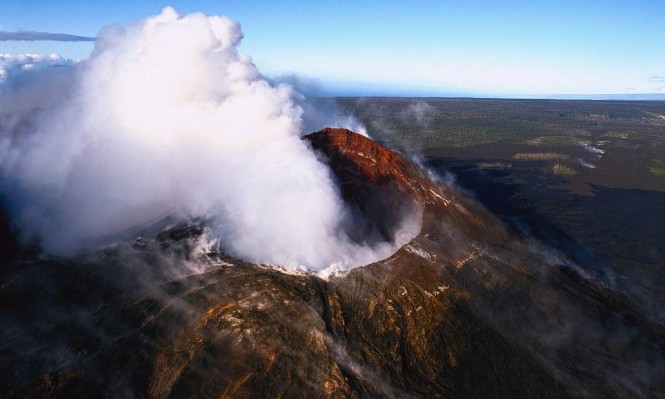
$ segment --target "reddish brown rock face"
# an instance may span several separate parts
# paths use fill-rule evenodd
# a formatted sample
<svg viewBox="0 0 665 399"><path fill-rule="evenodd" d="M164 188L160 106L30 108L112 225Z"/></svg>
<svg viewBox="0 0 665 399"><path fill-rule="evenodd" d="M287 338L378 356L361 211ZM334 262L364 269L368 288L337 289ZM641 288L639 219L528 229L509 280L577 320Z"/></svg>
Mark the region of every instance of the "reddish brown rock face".
<svg viewBox="0 0 665 399"><path fill-rule="evenodd" d="M349 202L358 205L363 212L369 209L376 210L376 214L370 213L370 219L374 219L379 224L389 224L391 217L400 216L408 211L412 212L416 208L428 217L423 218L423 228L428 236L453 233L472 236L474 240L498 243L513 239L504 226L485 210L449 186L437 183L425 172L405 157L365 137L346 129L327 128L306 136L314 149L320 152L330 167L340 187L343 197ZM450 231L440 231L444 224L449 226ZM459 247L459 243L455 243L454 247Z"/></svg>
<svg viewBox="0 0 665 399"><path fill-rule="evenodd" d="M419 209L422 213L421 233L390 258L326 281L313 276L288 275L213 252L205 259L191 259L187 250L201 230L185 226L162 233L157 239L145 239L66 263L39 261L3 268L0 293L0 322L8 332L0 337L0 397L78 397L127 396L161 398L301 397L372 398L380 397L477 398L661 397L665 391L665 329L649 320L620 295L593 280L583 278L569 266L561 266L533 246L516 238L498 219L452 188L432 181L408 159L348 130L328 129L306 136L338 180L343 197L370 221L390 235L403 210ZM214 264L207 272L177 279L160 276L161 269L189 262ZM122 276L133 276L129 283Z"/></svg>
<svg viewBox="0 0 665 399"><path fill-rule="evenodd" d="M304 137L311 142L312 147L320 151L328 157L329 163L336 176L348 171L348 177L366 183L377 183L381 181L395 181L400 187L414 189L413 185L414 181L421 181L423 177L421 171L415 168L413 164L401 155L384 147L370 139L346 129L334 128L326 128L320 131L311 134Z"/></svg>
<svg viewBox="0 0 665 399"><path fill-rule="evenodd" d="M368 230L378 230L383 241L391 241L403 218L418 216L426 199L425 186L432 186L423 173L404 157L365 137L344 129L328 128L305 137L316 151L322 156L333 172L343 197L358 213L357 219L363 219L365 226L357 227L348 233L359 242L363 237L368 235L363 233Z"/></svg>

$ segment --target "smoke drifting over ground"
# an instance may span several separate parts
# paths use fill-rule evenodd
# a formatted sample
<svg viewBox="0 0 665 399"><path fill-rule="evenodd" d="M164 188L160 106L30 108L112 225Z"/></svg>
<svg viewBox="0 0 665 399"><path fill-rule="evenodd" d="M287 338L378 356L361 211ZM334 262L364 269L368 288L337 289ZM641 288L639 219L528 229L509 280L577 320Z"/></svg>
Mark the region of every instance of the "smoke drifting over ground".
<svg viewBox="0 0 665 399"><path fill-rule="evenodd" d="M167 216L211 218L214 232L224 250L250 261L313 271L346 269L385 258L418 233L420 223L407 217L392 242L376 241L367 246L350 239L349 226L356 225L328 170L300 136L304 132L303 97L287 84L269 84L248 57L239 54L236 47L242 36L239 26L228 18L195 14L181 16L168 7L160 14L130 26L112 26L100 31L92 57L69 68L46 68L29 76L6 72L0 91L0 190L25 241L37 243L49 254L67 255L105 244L132 228L150 224Z"/></svg>
<svg viewBox="0 0 665 399"><path fill-rule="evenodd" d="M597 154L601 155L605 153L605 151L596 147L595 147L590 144L585 142L581 142L580 144L583 148L586 151L593 154Z"/></svg>

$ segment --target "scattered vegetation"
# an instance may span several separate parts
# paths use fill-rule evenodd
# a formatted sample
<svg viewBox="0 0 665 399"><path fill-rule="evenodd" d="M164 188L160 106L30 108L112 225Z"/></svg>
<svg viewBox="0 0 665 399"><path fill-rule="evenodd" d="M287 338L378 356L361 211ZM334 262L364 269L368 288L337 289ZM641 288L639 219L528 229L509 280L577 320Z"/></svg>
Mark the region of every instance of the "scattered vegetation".
<svg viewBox="0 0 665 399"><path fill-rule="evenodd" d="M577 174L577 171L569 167L559 163L556 163L552 168L553 172L557 175L562 176L573 176Z"/></svg>
<svg viewBox="0 0 665 399"><path fill-rule="evenodd" d="M611 131L602 135L603 137L612 138L619 138L625 140L626 140L630 138L635 134L628 132L615 131Z"/></svg>
<svg viewBox="0 0 665 399"><path fill-rule="evenodd" d="M661 177L665 177L665 168L657 167L653 167L650 169L650 173L655 176Z"/></svg>
<svg viewBox="0 0 665 399"><path fill-rule="evenodd" d="M653 159L652 161L652 165L653 165L650 169L650 173L655 176L661 177L665 177L665 166L664 168L665 163L660 159Z"/></svg>
<svg viewBox="0 0 665 399"><path fill-rule="evenodd" d="M367 129L370 135L378 141L417 151L441 148L462 147L491 143L526 144L537 146L577 146L580 141L598 141L601 137L617 139L626 146L645 145L663 145L665 141L662 131L664 123L665 103L633 101L628 102L614 101L603 102L593 101L482 99L422 98L387 98L379 97L363 98L345 97L336 99L337 105L354 115Z"/></svg>
<svg viewBox="0 0 665 399"><path fill-rule="evenodd" d="M570 159L570 156L565 154L559 153L548 152L546 153L517 153L511 158L517 160L532 161L557 160L566 160Z"/></svg>
<svg viewBox="0 0 665 399"><path fill-rule="evenodd" d="M495 169L510 168L513 166L509 163L497 162L479 162L478 167L485 169Z"/></svg>
<svg viewBox="0 0 665 399"><path fill-rule="evenodd" d="M526 144L537 146L574 146L578 144L580 140L575 137L565 136L541 136L525 141Z"/></svg>
<svg viewBox="0 0 665 399"><path fill-rule="evenodd" d="M566 131L566 135L568 136L585 137L592 137L593 135L589 130L583 129L572 129L568 131Z"/></svg>

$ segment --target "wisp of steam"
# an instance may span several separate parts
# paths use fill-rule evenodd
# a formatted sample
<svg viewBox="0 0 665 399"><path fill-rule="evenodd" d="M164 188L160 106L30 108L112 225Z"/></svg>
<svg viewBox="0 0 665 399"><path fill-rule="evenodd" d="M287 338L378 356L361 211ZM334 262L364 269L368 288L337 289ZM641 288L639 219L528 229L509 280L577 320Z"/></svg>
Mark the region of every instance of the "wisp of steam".
<svg viewBox="0 0 665 399"><path fill-rule="evenodd" d="M228 18L197 13L183 16L168 7L162 13L130 26L111 26L100 31L91 57L67 68L30 68L0 82L0 192L24 240L38 244L46 253L64 256L107 244L121 232L170 216L199 217L211 220L212 231L225 252L256 263L280 265L290 270L345 270L385 258L417 234L420 228L418 217L406 217L391 242L381 241L368 246L350 239L345 229L351 216L327 167L301 138L303 131L303 108L298 103L302 97L289 84L269 84L249 58L239 53L237 47L242 36L239 25Z"/></svg>

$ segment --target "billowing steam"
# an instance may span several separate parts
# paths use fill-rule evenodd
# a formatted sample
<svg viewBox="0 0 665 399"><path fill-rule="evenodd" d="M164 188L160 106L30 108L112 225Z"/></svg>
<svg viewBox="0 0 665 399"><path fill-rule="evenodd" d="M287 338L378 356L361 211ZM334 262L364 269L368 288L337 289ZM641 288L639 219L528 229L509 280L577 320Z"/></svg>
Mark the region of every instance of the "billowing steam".
<svg viewBox="0 0 665 399"><path fill-rule="evenodd" d="M355 224L327 168L302 138L303 108L298 104L302 97L288 84L273 85L261 76L249 58L239 54L236 47L243 36L238 25L226 17L210 17L200 14L181 16L168 7L160 14L128 27L112 26L100 32L91 58L57 73L50 70L3 86L0 95L0 189L25 240L38 243L48 254L67 255L108 243L130 229L148 225L167 216L210 218L214 232L224 251L257 263L271 263L293 269L343 270L385 258L419 232L418 218L406 218L392 242L367 240L371 245L352 240L347 227Z"/></svg>
<svg viewBox="0 0 665 399"><path fill-rule="evenodd" d="M580 146L582 146L584 150L590 153L595 154L601 155L605 153L605 150L603 150L593 146L590 144L586 142L580 142Z"/></svg>
<svg viewBox="0 0 665 399"><path fill-rule="evenodd" d="M580 158L576 158L576 160L579 164L581 166L585 168L592 169L596 169L596 166L592 164L585 161L584 159Z"/></svg>

